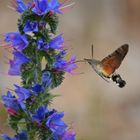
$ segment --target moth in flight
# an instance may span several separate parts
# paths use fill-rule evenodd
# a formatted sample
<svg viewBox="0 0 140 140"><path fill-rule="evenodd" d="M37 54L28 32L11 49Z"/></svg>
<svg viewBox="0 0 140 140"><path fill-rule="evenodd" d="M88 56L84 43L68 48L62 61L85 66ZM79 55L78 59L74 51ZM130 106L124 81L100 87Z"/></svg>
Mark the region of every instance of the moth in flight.
<svg viewBox="0 0 140 140"><path fill-rule="evenodd" d="M84 61L88 62L90 64L97 74L101 76L104 80L108 82L107 78L108 79L111 79L114 83L115 81L117 85L121 88L125 86L126 84L127 83L123 80L122 79L120 75L115 73L116 69L118 69L127 53L129 48L129 45L127 44L125 44L123 45L112 53L112 54L109 55L102 60L100 61L93 58L93 44L92 47L92 59L86 59L85 57Z"/></svg>

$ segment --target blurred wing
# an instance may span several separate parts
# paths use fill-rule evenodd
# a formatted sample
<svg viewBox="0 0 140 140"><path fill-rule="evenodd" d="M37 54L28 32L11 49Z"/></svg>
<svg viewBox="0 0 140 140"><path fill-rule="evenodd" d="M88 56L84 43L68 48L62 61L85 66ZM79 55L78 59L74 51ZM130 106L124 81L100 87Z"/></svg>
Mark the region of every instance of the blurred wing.
<svg viewBox="0 0 140 140"><path fill-rule="evenodd" d="M106 76L108 76L115 72L116 69L119 68L120 65L122 61L126 55L128 51L129 46L126 44L123 45L119 48L116 50L111 54L106 57L101 61L101 65L103 69L103 74Z"/></svg>

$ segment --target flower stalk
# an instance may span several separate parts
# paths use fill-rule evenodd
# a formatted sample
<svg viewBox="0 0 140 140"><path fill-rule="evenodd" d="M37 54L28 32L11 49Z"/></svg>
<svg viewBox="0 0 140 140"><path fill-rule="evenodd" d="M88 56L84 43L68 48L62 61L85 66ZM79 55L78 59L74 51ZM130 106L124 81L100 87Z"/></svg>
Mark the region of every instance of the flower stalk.
<svg viewBox="0 0 140 140"><path fill-rule="evenodd" d="M63 34L56 35L58 23L58 14L62 14L61 7L61 3L57 0L32 0L28 3L25 3L21 0L13 0L12 3L14 9L21 14L20 18L18 21L18 32L11 32L4 34L4 41L7 43L4 46L12 48L13 54L13 59L9 61L10 66L8 74L12 76L21 76L22 81L21 86L14 84L15 90L13 91L8 91L7 94L2 96L3 103L7 111L9 118L9 125L14 129L16 133L15 137L12 138L5 134L1 135L4 140L75 140L75 133L73 130L69 130L69 128L63 120L64 114L63 112L59 112L55 109L50 109L49 106L53 99L56 95L51 94L50 90L59 86L63 81L65 72L71 73L76 67L76 58L74 54L70 60L66 62L65 57L67 53L64 47L64 41ZM42 67L42 60L45 59L45 67L46 68Z"/></svg>

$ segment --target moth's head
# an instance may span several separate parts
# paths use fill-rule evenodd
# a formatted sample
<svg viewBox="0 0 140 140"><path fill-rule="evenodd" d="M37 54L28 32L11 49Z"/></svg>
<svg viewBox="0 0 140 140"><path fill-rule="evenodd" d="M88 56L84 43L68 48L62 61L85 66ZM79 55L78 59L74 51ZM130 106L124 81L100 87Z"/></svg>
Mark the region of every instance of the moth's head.
<svg viewBox="0 0 140 140"><path fill-rule="evenodd" d="M93 62L92 63L92 59L88 59L84 58L84 61L89 63L91 66Z"/></svg>
<svg viewBox="0 0 140 140"><path fill-rule="evenodd" d="M95 71L99 74L100 72L100 68L98 67L100 63L100 61L95 59L84 59L84 61L89 63Z"/></svg>
<svg viewBox="0 0 140 140"><path fill-rule="evenodd" d="M89 63L91 65L95 67L95 65L96 67L98 63L99 65L100 61L99 60L93 59L88 59L84 58L84 61Z"/></svg>

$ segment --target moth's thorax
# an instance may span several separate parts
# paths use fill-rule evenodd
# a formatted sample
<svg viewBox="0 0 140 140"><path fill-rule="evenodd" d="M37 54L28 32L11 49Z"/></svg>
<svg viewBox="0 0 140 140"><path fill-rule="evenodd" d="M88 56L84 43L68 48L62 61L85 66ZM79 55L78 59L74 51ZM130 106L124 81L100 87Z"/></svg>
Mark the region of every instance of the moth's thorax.
<svg viewBox="0 0 140 140"><path fill-rule="evenodd" d="M99 75L101 70L100 64L100 61L95 59L83 59L86 61L90 64L95 71L95 73L96 71Z"/></svg>
<svg viewBox="0 0 140 140"><path fill-rule="evenodd" d="M102 72L102 67L100 63L99 62L96 66L96 68L101 74Z"/></svg>

